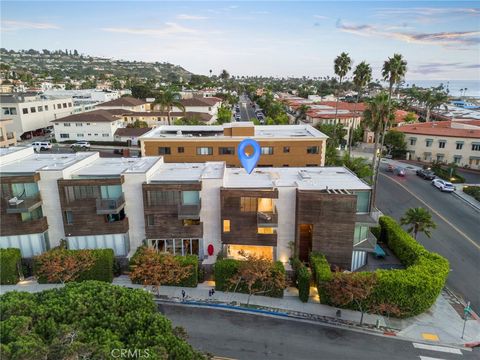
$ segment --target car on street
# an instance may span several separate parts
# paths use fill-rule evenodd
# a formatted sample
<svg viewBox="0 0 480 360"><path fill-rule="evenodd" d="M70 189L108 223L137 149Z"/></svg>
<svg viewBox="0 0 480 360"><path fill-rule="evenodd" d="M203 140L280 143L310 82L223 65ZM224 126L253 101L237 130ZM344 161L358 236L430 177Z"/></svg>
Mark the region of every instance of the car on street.
<svg viewBox="0 0 480 360"><path fill-rule="evenodd" d="M430 170L426 169L419 169L417 170L416 171L416 175L426 180L434 180L436 176L434 172Z"/></svg>
<svg viewBox="0 0 480 360"><path fill-rule="evenodd" d="M455 188L452 183L446 181L441 179L435 179L431 182L432 184L432 185L443 192L451 192L455 191Z"/></svg>
<svg viewBox="0 0 480 360"><path fill-rule="evenodd" d="M406 175L406 171L405 168L401 167L396 167L393 171L394 174L398 176L404 176Z"/></svg>
<svg viewBox="0 0 480 360"><path fill-rule="evenodd" d="M48 150L52 148L52 144L48 141L38 141L32 143L32 146L36 152L44 151Z"/></svg>
<svg viewBox="0 0 480 360"><path fill-rule="evenodd" d="M76 148L89 149L90 147L90 143L86 141L79 141L69 146L72 148Z"/></svg>
<svg viewBox="0 0 480 360"><path fill-rule="evenodd" d="M394 170L394 166L392 164L388 164L386 170L388 172L393 172Z"/></svg>

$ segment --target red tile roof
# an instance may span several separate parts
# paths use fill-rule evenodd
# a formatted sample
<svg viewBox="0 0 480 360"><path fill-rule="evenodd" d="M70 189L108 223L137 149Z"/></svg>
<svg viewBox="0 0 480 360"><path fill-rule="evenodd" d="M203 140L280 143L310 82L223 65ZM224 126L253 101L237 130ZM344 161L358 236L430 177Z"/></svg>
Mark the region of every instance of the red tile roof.
<svg viewBox="0 0 480 360"><path fill-rule="evenodd" d="M397 127L394 130L409 134L427 135L451 137L470 138L476 138L480 139L480 120L473 120L468 121L438 121L434 122L410 124Z"/></svg>
<svg viewBox="0 0 480 360"><path fill-rule="evenodd" d="M119 116L123 111L117 109L105 110L101 109L99 110L90 111L82 113L70 115L62 118L51 121L55 123L60 122L90 122L94 123L99 122L113 122L119 120Z"/></svg>
<svg viewBox="0 0 480 360"><path fill-rule="evenodd" d="M405 118L409 112L408 112L404 110L396 110L395 114L395 118L394 122L397 124L403 122ZM413 113L418 121L419 116L414 113Z"/></svg>
<svg viewBox="0 0 480 360"><path fill-rule="evenodd" d="M208 97L200 98L194 97L192 98L179 100L185 106L200 106L204 107L209 106L213 106L217 103L222 101L221 99L214 97Z"/></svg>
<svg viewBox="0 0 480 360"><path fill-rule="evenodd" d="M116 136L120 136L137 137L142 135L151 130L152 128L147 127L145 128L121 128L117 129L114 135Z"/></svg>

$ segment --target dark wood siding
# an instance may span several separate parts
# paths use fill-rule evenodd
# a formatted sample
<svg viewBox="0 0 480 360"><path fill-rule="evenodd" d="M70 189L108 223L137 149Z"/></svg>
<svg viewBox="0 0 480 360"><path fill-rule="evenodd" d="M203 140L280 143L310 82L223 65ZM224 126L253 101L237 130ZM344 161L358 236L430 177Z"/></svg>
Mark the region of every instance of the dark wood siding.
<svg viewBox="0 0 480 360"><path fill-rule="evenodd" d="M331 264L337 265L345 269L350 269L351 265L356 214L356 196L344 194L331 194L319 191L297 190L296 227L296 243L297 251L299 250L300 234L300 224L310 224L313 226L312 231L312 251L317 251L323 253Z"/></svg>
<svg viewBox="0 0 480 360"><path fill-rule="evenodd" d="M221 188L221 215L222 237L222 243L227 244L253 245L262 246L277 246L277 234L257 234L257 211L247 212L242 212L240 208L241 197L262 198L278 198L278 190L274 189L233 189ZM223 232L223 220L230 220L230 232Z"/></svg>

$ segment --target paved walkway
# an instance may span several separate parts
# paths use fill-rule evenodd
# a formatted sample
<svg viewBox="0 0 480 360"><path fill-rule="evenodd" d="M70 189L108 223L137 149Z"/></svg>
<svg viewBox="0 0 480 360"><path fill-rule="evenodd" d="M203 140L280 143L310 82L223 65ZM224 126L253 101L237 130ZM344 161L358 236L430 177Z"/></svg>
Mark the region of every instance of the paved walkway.
<svg viewBox="0 0 480 360"><path fill-rule="evenodd" d="M316 289L312 287L310 299L307 303L302 303L298 298L298 291L294 288L286 288L283 299L260 296L252 296L249 303L250 307L246 309L249 295L216 291L213 296L209 296L209 290L214 289L214 283L206 281L195 288L187 288L164 286L160 287L159 294L159 300L179 302L185 301L191 305L203 305L233 308L239 310L258 310L266 313L328 323L340 326L346 326L358 328L365 330L400 336L415 341L423 341L442 344L461 346L466 343L480 342L480 321L476 318L467 321L464 338L461 338L462 330L464 321L452 305L450 293L444 292L430 310L418 316L403 320L387 318L382 316L371 314L364 314L364 326L359 325L361 313L357 311L342 309L340 318L337 314L337 308L320 304ZM59 284L38 284L33 278L23 281L16 285L5 285L0 287L0 294L15 290L20 291L36 292L63 286ZM132 284L127 276L121 276L113 279L113 284L134 288L145 288L140 285ZM186 292L186 297L182 300L182 290Z"/></svg>

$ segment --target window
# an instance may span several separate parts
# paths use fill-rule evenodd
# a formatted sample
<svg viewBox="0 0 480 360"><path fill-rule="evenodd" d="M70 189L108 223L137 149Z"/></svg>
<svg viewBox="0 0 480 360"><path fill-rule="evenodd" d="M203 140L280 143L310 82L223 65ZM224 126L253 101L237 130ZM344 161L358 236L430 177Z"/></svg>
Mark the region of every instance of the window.
<svg viewBox="0 0 480 360"><path fill-rule="evenodd" d="M73 224L73 215L72 211L65 211L65 214L66 224Z"/></svg>
<svg viewBox="0 0 480 360"><path fill-rule="evenodd" d="M91 123L86 123L87 126L91 125L89 124Z"/></svg>
<svg viewBox="0 0 480 360"><path fill-rule="evenodd" d="M369 212L370 192L371 191L359 191L354 193L357 195L357 210L356 208L357 213L367 213Z"/></svg>
<svg viewBox="0 0 480 360"><path fill-rule="evenodd" d="M182 204L185 205L196 205L200 204L200 200L199 191L182 191Z"/></svg>
<svg viewBox="0 0 480 360"><path fill-rule="evenodd" d="M149 241L151 246L157 251L163 253L168 252L177 255L199 255L199 245L200 239L153 239Z"/></svg>
<svg viewBox="0 0 480 360"><path fill-rule="evenodd" d="M307 147L307 154L319 154L319 147L317 146L311 146Z"/></svg>
<svg viewBox="0 0 480 360"><path fill-rule="evenodd" d="M415 138L411 138L410 141L410 145L413 146L416 144L416 139Z"/></svg>
<svg viewBox="0 0 480 360"><path fill-rule="evenodd" d="M257 210L257 198L251 197L241 197L240 200L240 211L243 212L256 212Z"/></svg>
<svg viewBox="0 0 480 360"><path fill-rule="evenodd" d="M98 186L65 186L65 193L68 204L69 203L77 200L92 199L100 198L100 192Z"/></svg>
<svg viewBox="0 0 480 360"><path fill-rule="evenodd" d="M273 147L261 147L261 154L264 155L273 155Z"/></svg>
<svg viewBox="0 0 480 360"><path fill-rule="evenodd" d="M471 150L474 151L480 151L480 143L472 143L472 145Z"/></svg>
<svg viewBox="0 0 480 360"><path fill-rule="evenodd" d="M180 191L147 191L147 204L150 206L173 205L180 204Z"/></svg>
<svg viewBox="0 0 480 360"><path fill-rule="evenodd" d="M437 162L443 162L444 158L444 155L442 154L437 154Z"/></svg>
<svg viewBox="0 0 480 360"><path fill-rule="evenodd" d="M27 212L21 213L21 221L26 221L37 220L43 217L43 213L41 207L35 209L30 212Z"/></svg>
<svg viewBox="0 0 480 360"><path fill-rule="evenodd" d="M457 142L456 144L456 148L457 150L461 150L463 147L463 142Z"/></svg>
<svg viewBox="0 0 480 360"><path fill-rule="evenodd" d="M224 221L223 219L223 232L226 233L230 232L230 220L225 219Z"/></svg>
<svg viewBox="0 0 480 360"><path fill-rule="evenodd" d="M454 163L456 164L460 164L460 163L462 156L460 155L454 155Z"/></svg>
<svg viewBox="0 0 480 360"><path fill-rule="evenodd" d="M171 154L171 150L170 147L159 147L158 150L158 154L161 155L169 155Z"/></svg>
<svg viewBox="0 0 480 360"><path fill-rule="evenodd" d="M89 133L86 135L90 136L93 134Z"/></svg>
<svg viewBox="0 0 480 360"><path fill-rule="evenodd" d="M70 127L71 125L72 124L67 122L63 124L65 128L66 127Z"/></svg>
<svg viewBox="0 0 480 360"><path fill-rule="evenodd" d="M60 136L60 138L63 138L68 139L69 138L69 134L61 133Z"/></svg>
<svg viewBox="0 0 480 360"><path fill-rule="evenodd" d="M306 167L316 167L319 165L315 164L306 164Z"/></svg>
<svg viewBox="0 0 480 360"><path fill-rule="evenodd" d="M44 107L46 112L47 111L49 110L48 105L45 105Z"/></svg>
<svg viewBox="0 0 480 360"><path fill-rule="evenodd" d="M57 103L57 109L61 109L62 105L60 102L58 105Z"/></svg>
<svg viewBox="0 0 480 360"><path fill-rule="evenodd" d="M109 137L109 134L105 133L104 134L103 132L102 137Z"/></svg>
<svg viewBox="0 0 480 360"><path fill-rule="evenodd" d="M28 114L28 108L23 108L22 111L23 114Z"/></svg>
<svg viewBox="0 0 480 360"><path fill-rule="evenodd" d="M290 147L289 146L285 146L284 148L283 146L283 152L285 153L289 153L290 151Z"/></svg>
<svg viewBox="0 0 480 360"><path fill-rule="evenodd" d="M178 153L184 153L184 147L178 147L177 150Z"/></svg>
<svg viewBox="0 0 480 360"><path fill-rule="evenodd" d="M37 106L38 112L42 112L43 111L43 107L42 106L38 106L38 108Z"/></svg>
<svg viewBox="0 0 480 360"><path fill-rule="evenodd" d="M79 122L75 123L75 126L80 127L84 126L83 125L82 123L77 123Z"/></svg>
<svg viewBox="0 0 480 360"><path fill-rule="evenodd" d="M3 115L16 115L17 113L16 108L11 108L3 107L2 110Z"/></svg>
<svg viewBox="0 0 480 360"><path fill-rule="evenodd" d="M257 230L257 234L276 234L276 228L268 227L258 227Z"/></svg>
<svg viewBox="0 0 480 360"><path fill-rule="evenodd" d="M429 139L427 139L426 142L426 147L431 147L432 145L433 140Z"/></svg>
<svg viewBox="0 0 480 360"><path fill-rule="evenodd" d="M68 103L68 107L72 107L72 103Z"/></svg>
<svg viewBox="0 0 480 360"><path fill-rule="evenodd" d="M439 143L439 148L445 148L446 142L445 140L440 140Z"/></svg>
<svg viewBox="0 0 480 360"><path fill-rule="evenodd" d="M212 155L213 153L213 148L211 147L197 147L197 155Z"/></svg>
<svg viewBox="0 0 480 360"><path fill-rule="evenodd" d="M84 137L84 134L82 133L77 133L76 136L80 138Z"/></svg>
<svg viewBox="0 0 480 360"><path fill-rule="evenodd" d="M36 112L36 108L35 107L31 107L30 110L31 113L35 113Z"/></svg>
<svg viewBox="0 0 480 360"><path fill-rule="evenodd" d="M233 155L235 154L235 150L234 147L219 147L219 155Z"/></svg>
<svg viewBox="0 0 480 360"><path fill-rule="evenodd" d="M94 136L98 136L98 133L95 133Z"/></svg>
<svg viewBox="0 0 480 360"><path fill-rule="evenodd" d="M368 235L368 230L370 229L366 226L355 226L353 244L355 245L367 239Z"/></svg>
<svg viewBox="0 0 480 360"><path fill-rule="evenodd" d="M146 216L146 220L147 226L154 226L154 216L153 214L149 214L147 215Z"/></svg>
<svg viewBox="0 0 480 360"><path fill-rule="evenodd" d="M283 167L289 167L289 165L287 164L283 164Z"/></svg>
<svg viewBox="0 0 480 360"><path fill-rule="evenodd" d="M63 108L67 108L67 103L63 103Z"/></svg>

